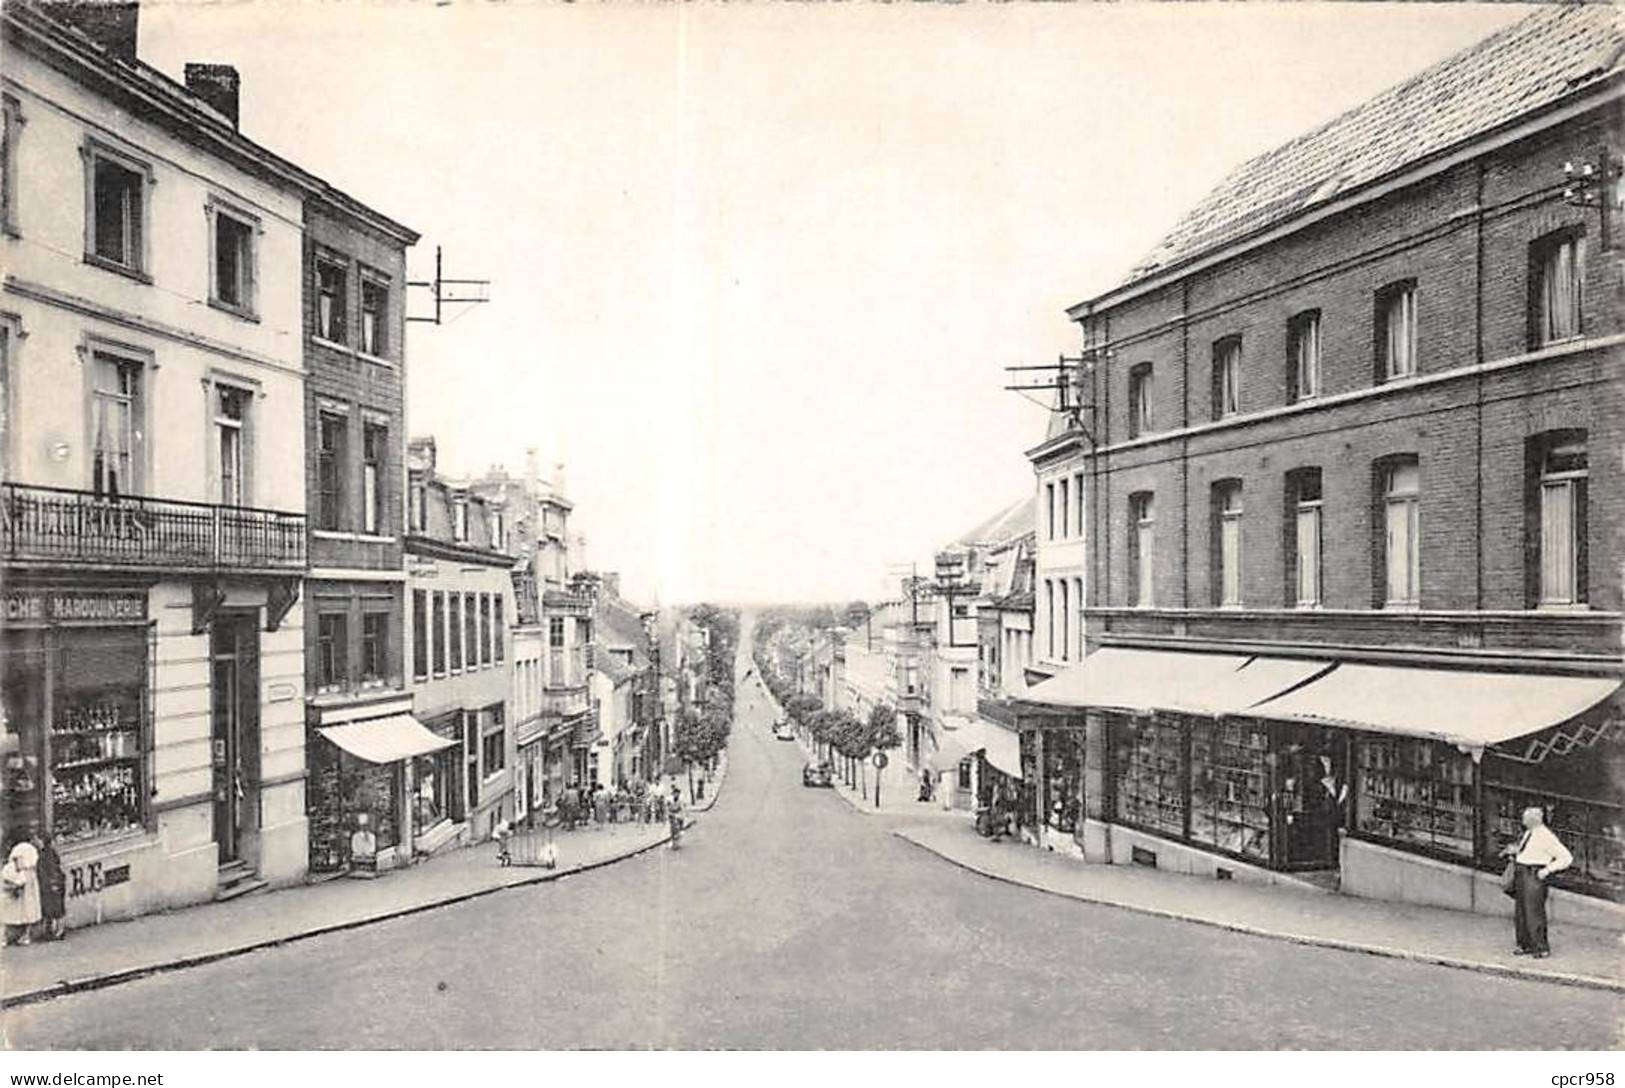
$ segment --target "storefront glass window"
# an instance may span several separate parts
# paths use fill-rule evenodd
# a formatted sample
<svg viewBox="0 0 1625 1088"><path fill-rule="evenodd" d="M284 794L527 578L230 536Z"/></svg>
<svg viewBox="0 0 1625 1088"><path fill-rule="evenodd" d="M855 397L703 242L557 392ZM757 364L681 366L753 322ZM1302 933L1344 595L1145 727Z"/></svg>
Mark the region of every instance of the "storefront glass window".
<svg viewBox="0 0 1625 1088"><path fill-rule="evenodd" d="M1064 833L1075 832L1082 809L1082 793L1084 758L1084 735L1078 730L1050 730L1044 736L1046 820L1049 827Z"/></svg>
<svg viewBox="0 0 1625 1088"><path fill-rule="evenodd" d="M1357 791L1355 828L1360 834L1392 843L1469 859L1474 855L1473 767L1470 758L1449 745L1408 738L1363 738L1356 743Z"/></svg>
<svg viewBox="0 0 1625 1088"><path fill-rule="evenodd" d="M1553 883L1585 893L1625 899L1625 807L1611 803L1488 783L1483 792L1487 815L1486 852L1494 856L1501 846L1518 841L1522 834L1521 814L1525 808L1538 805L1543 809L1548 825L1574 856L1572 867L1553 878Z"/></svg>
<svg viewBox="0 0 1625 1088"><path fill-rule="evenodd" d="M44 817L44 745L46 656L43 631L22 631L0 634L0 717L0 817L5 835L22 835L42 828Z"/></svg>
<svg viewBox="0 0 1625 1088"><path fill-rule="evenodd" d="M49 755L51 774L51 827L60 841L68 843L117 833L142 826L145 807L144 743L144 696L146 684L146 634L140 628L67 629L55 633L57 645Z"/></svg>
<svg viewBox="0 0 1625 1088"><path fill-rule="evenodd" d="M1124 717L1113 722L1113 772L1117 819L1124 823L1175 836L1183 836L1185 807L1184 778L1185 743L1183 730L1176 721L1165 718L1132 719Z"/></svg>
<svg viewBox="0 0 1625 1088"><path fill-rule="evenodd" d="M417 757L415 764L415 779L416 787L413 799L413 826L416 834L421 834L449 817L449 800L448 792L453 778L441 753Z"/></svg>
<svg viewBox="0 0 1625 1088"><path fill-rule="evenodd" d="M1191 736L1191 840L1265 862L1270 860L1269 765L1269 730L1261 723L1226 720L1215 722L1193 721Z"/></svg>

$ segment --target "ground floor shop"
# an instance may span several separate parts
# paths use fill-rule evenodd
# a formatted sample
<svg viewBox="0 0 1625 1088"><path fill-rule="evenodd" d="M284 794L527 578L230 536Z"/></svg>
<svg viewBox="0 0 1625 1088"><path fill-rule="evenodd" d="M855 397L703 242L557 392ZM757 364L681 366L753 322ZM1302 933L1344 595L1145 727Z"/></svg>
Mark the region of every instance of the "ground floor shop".
<svg viewBox="0 0 1625 1088"><path fill-rule="evenodd" d="M36 831L53 836L67 875L67 922L75 926L213 899L228 885L296 882L306 873L300 615L288 584L262 579L98 583L9 577L0 614L0 819L8 842Z"/></svg>
<svg viewBox="0 0 1625 1088"><path fill-rule="evenodd" d="M1502 848L1518 839L1522 809L1536 804L1576 858L1572 868L1552 881L1570 917L1586 916L1592 904L1625 899L1625 734L1616 678L1496 673L1105 649L1083 665L1033 690L1023 718L1022 764L1037 774L1031 812L1045 824L1050 846L1066 842L1089 860L1158 866L1223 879L1307 879L1349 893L1499 913L1509 909L1495 882Z"/></svg>

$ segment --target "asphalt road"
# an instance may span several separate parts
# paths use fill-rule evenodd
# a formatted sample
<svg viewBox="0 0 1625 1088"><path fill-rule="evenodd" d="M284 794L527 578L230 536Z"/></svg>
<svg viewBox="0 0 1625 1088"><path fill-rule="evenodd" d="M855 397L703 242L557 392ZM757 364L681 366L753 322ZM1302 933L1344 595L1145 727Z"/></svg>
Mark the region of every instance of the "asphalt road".
<svg viewBox="0 0 1625 1088"><path fill-rule="evenodd" d="M722 798L674 851L658 851L598 871L231 960L26 1007L5 1014L7 1043L18 1048L1088 1048L1605 1048L1618 1046L1625 1003L1619 996L1268 941L1061 899L968 874L890 836L880 822L852 811L832 792L801 787L799 749L770 737L759 689L743 698Z"/></svg>

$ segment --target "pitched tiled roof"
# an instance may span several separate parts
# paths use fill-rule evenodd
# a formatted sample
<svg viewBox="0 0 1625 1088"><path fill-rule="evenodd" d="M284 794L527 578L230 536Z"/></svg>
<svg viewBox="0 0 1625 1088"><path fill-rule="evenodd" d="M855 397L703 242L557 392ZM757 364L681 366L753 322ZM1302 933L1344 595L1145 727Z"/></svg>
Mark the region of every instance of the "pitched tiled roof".
<svg viewBox="0 0 1625 1088"><path fill-rule="evenodd" d="M1548 105L1620 69L1625 49L1625 17L1614 4L1554 5L1542 9L1301 136L1244 164L1180 219L1159 244L1128 275L1123 287L1280 221L1342 193L1378 179Z"/></svg>

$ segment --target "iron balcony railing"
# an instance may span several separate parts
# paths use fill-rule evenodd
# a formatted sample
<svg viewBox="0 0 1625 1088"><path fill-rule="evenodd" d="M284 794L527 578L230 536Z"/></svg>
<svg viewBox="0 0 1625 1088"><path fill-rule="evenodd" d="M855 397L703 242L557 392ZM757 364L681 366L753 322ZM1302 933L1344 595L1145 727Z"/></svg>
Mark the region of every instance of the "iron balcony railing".
<svg viewBox="0 0 1625 1088"><path fill-rule="evenodd" d="M301 570L306 566L306 520L303 514L127 495L111 496L76 490L6 483L0 485L0 547L7 562L36 562L153 568L219 568Z"/></svg>

